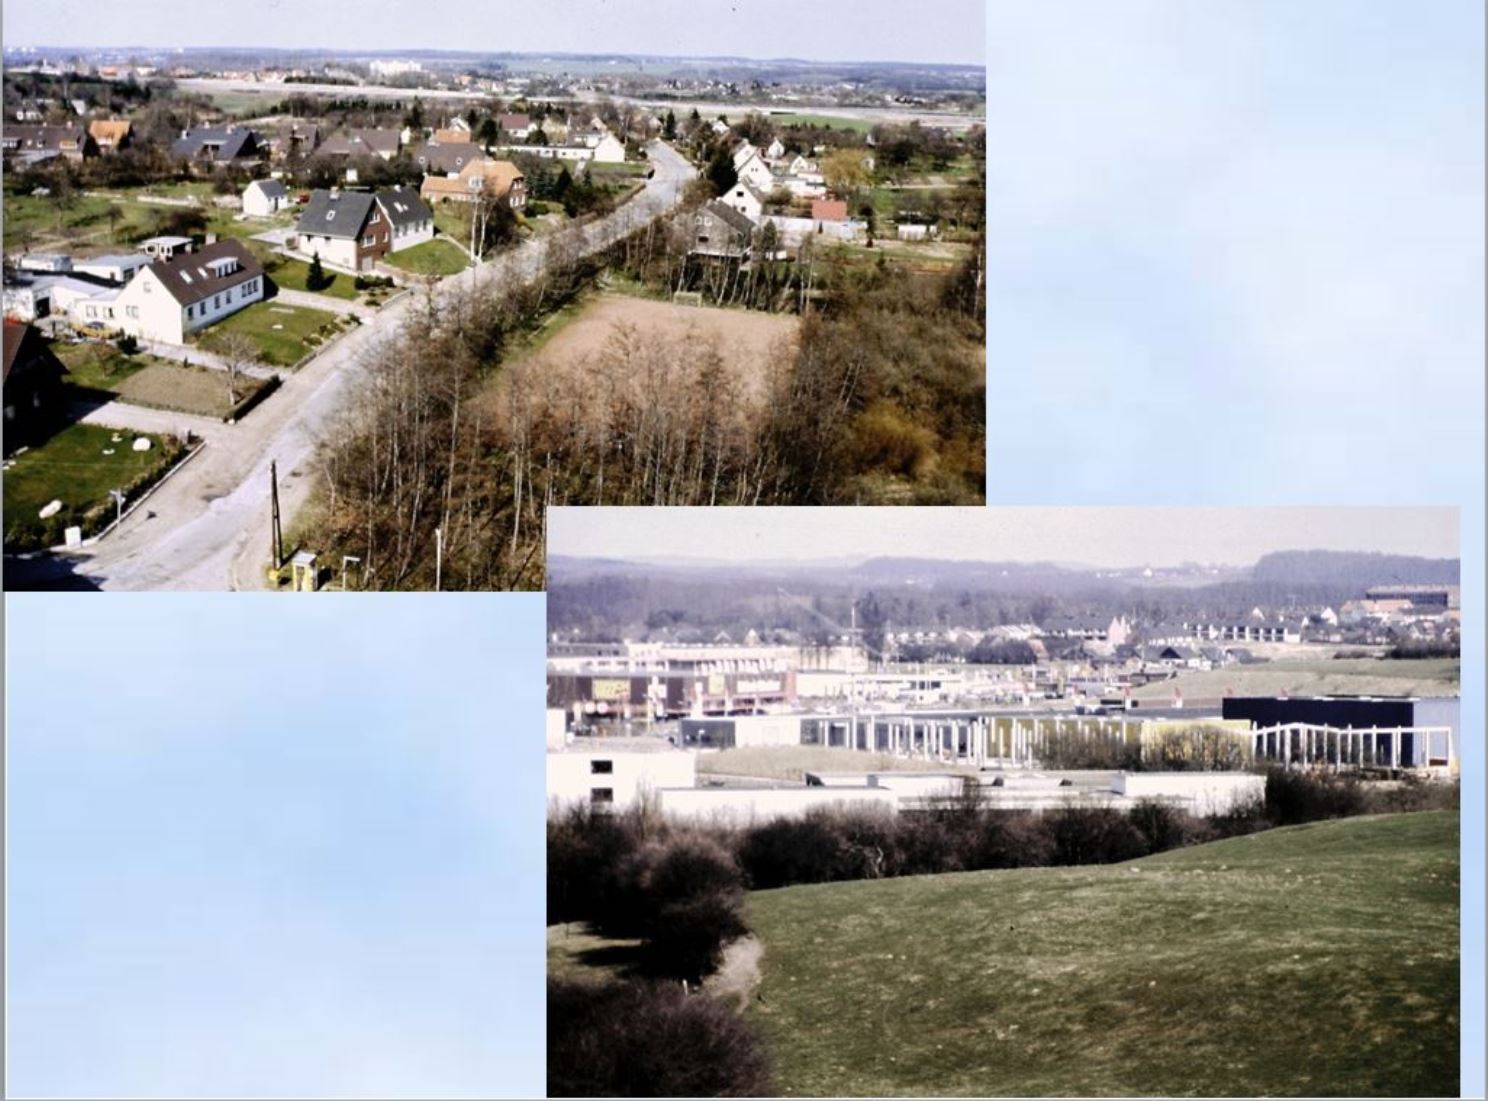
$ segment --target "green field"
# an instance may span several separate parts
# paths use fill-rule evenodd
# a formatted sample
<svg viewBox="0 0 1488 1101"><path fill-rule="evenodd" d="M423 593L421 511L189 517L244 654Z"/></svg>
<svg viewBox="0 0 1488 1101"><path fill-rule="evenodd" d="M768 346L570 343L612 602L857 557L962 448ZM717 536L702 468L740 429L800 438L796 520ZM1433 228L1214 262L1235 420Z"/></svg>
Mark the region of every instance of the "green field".
<svg viewBox="0 0 1488 1101"><path fill-rule="evenodd" d="M277 263L268 269L269 277L278 285L287 289L323 295L328 297L349 301L355 300L359 294L354 285L355 276L324 270L331 281L326 287L312 291L307 284L310 268L306 262L275 256Z"/></svg>
<svg viewBox="0 0 1488 1101"><path fill-rule="evenodd" d="M749 1011L768 1037L782 1095L1236 1095L1457 1096L1459 1055L1458 814L1431 812L1333 821L1257 834L1111 866L1014 870L794 887L750 895L750 922L764 946L762 983Z"/></svg>
<svg viewBox="0 0 1488 1101"><path fill-rule="evenodd" d="M385 262L391 266L413 273L443 276L454 274L465 269L469 263L467 255L449 240L436 238L413 247L387 256Z"/></svg>
<svg viewBox="0 0 1488 1101"><path fill-rule="evenodd" d="M841 130L851 130L867 134L877 123L872 120L821 114L784 112L772 112L767 113L768 120L776 126L782 127L794 124L833 128Z"/></svg>
<svg viewBox="0 0 1488 1101"><path fill-rule="evenodd" d="M1157 682L1135 689L1131 694L1138 699L1169 699L1176 687L1189 699L1216 698L1230 692L1237 695L1274 695L1282 692L1293 695L1335 694L1426 695L1456 695L1460 685L1460 659L1391 660L1387 659L1320 659L1308 661L1279 660L1214 670L1180 673L1175 679Z"/></svg>
<svg viewBox="0 0 1488 1101"><path fill-rule="evenodd" d="M140 188L115 189L93 194L74 192L69 198L23 195L7 190L4 196L4 248L9 252L85 246L100 249L124 249L138 241L161 232L165 218L182 209L199 210L206 220L205 230L221 237L247 237L264 229L263 220L235 221L234 211L213 206L211 181L193 181ZM196 195L203 202L192 209L141 202L142 195L177 197ZM118 211L111 223L110 207Z"/></svg>
<svg viewBox="0 0 1488 1101"><path fill-rule="evenodd" d="M16 457L3 475L5 542L7 551L29 550L60 542L62 526L83 522L84 513L99 508L97 524L84 524L86 536L112 519L109 491L116 488L125 489L139 480L163 474L173 460L173 448L163 446L161 438L151 435L152 448L145 452L133 452L131 444L141 434L76 423ZM50 522L41 521L36 513L54 499L63 501L64 510Z"/></svg>
<svg viewBox="0 0 1488 1101"><path fill-rule="evenodd" d="M210 350L227 333L242 332L252 337L258 346L260 359L265 363L277 366L293 366L332 334L338 315L330 312L298 306L288 306L270 300L253 304L212 327L200 339L202 346Z"/></svg>

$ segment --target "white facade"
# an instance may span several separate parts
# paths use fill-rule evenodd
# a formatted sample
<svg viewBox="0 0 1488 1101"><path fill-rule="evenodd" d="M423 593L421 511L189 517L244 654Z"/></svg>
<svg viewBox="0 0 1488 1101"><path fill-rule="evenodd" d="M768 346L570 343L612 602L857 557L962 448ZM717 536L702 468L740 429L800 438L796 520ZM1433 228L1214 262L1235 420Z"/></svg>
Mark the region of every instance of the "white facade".
<svg viewBox="0 0 1488 1101"><path fill-rule="evenodd" d="M729 206L754 222L758 222L763 212L763 202L757 191L743 181L739 181L729 191L723 201Z"/></svg>
<svg viewBox="0 0 1488 1101"><path fill-rule="evenodd" d="M782 244L791 247L798 247L809 236L825 242L849 242L857 239L862 231L862 224L855 221L831 222L814 219L772 215L766 219L776 226Z"/></svg>
<svg viewBox="0 0 1488 1101"><path fill-rule="evenodd" d="M267 181L253 181L247 185L242 196L242 208L244 213L253 216L264 217L271 216L289 205L288 194L271 196L266 194L262 185Z"/></svg>
<svg viewBox="0 0 1488 1101"><path fill-rule="evenodd" d="M591 147L592 159L598 163L622 163L625 159L625 147L623 142L613 135L606 133Z"/></svg>
<svg viewBox="0 0 1488 1101"><path fill-rule="evenodd" d="M1193 814L1201 816L1227 813L1249 801L1264 798L1265 779L1263 775L1241 772L1158 772L1128 773L1118 776L1112 787L1113 791L1131 800L1148 799L1172 803Z"/></svg>
<svg viewBox="0 0 1488 1101"><path fill-rule="evenodd" d="M550 802L563 805L586 804L626 809L666 788L691 788L696 782L696 755L690 751L676 750L641 751L624 749L611 752L598 747L547 753L547 794Z"/></svg>
<svg viewBox="0 0 1488 1101"><path fill-rule="evenodd" d="M140 254L97 257L74 261L73 273L104 279L117 284L124 284L134 277L136 273L152 262L150 257Z"/></svg>
<svg viewBox="0 0 1488 1101"><path fill-rule="evenodd" d="M752 154L736 169L739 180L748 182L761 191L767 194L776 187L776 179L767 164L756 154Z"/></svg>
<svg viewBox="0 0 1488 1101"><path fill-rule="evenodd" d="M183 306L154 272L147 268L119 293L113 305L115 316L112 320L122 330L137 337L175 344L183 343L186 335L203 329L264 298L263 275L255 274L200 301Z"/></svg>
<svg viewBox="0 0 1488 1101"><path fill-rule="evenodd" d="M545 743L548 751L561 750L566 742L566 711L561 708L548 708L546 712L545 735Z"/></svg>
<svg viewBox="0 0 1488 1101"><path fill-rule="evenodd" d="M45 284L6 284L3 289L3 312L5 316L28 322L34 321L38 316L44 316L50 309L50 287Z"/></svg>
<svg viewBox="0 0 1488 1101"><path fill-rule="evenodd" d="M305 233L298 233L296 250L309 260L318 254L323 264L351 272L357 271L357 243L355 239Z"/></svg>
<svg viewBox="0 0 1488 1101"><path fill-rule="evenodd" d="M499 152L514 154L524 154L544 159L556 159L575 162L584 162L595 158L595 149L584 146L548 145L506 145L496 147Z"/></svg>
<svg viewBox="0 0 1488 1101"><path fill-rule="evenodd" d="M744 824L780 818L798 818L817 808L856 809L881 809L895 814L899 802L894 792L884 788L870 787L822 787L787 788L737 788L715 787L693 788L667 787L656 792L660 810L668 817L721 823Z"/></svg>

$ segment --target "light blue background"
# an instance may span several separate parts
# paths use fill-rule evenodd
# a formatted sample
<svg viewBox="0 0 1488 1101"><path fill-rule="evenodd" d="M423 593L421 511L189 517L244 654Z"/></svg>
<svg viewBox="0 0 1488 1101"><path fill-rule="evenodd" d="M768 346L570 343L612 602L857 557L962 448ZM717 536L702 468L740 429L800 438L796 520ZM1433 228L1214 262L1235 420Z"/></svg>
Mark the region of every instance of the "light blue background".
<svg viewBox="0 0 1488 1101"><path fill-rule="evenodd" d="M1479 0L1215 0L992 0L988 7L989 121L989 502L996 504L1407 504L1460 506L1463 537L1463 1094L1483 1096L1484 974L1484 10Z"/></svg>
<svg viewBox="0 0 1488 1101"><path fill-rule="evenodd" d="M8 596L7 1095L338 1096L542 1095L544 1087L544 635L542 595L296 597L229 595Z"/></svg>

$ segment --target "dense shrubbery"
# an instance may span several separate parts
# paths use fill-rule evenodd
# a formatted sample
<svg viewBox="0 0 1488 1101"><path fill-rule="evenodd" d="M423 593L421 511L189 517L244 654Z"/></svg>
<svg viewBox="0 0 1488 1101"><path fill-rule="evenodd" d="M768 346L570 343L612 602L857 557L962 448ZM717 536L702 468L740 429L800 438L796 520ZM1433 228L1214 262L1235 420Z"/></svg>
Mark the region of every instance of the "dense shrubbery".
<svg viewBox="0 0 1488 1101"><path fill-rule="evenodd" d="M641 967L650 975L696 980L715 969L725 944L747 931L743 919L744 880L727 837L668 827L642 811L620 816L577 808L548 821L548 922L584 920L608 937L642 939Z"/></svg>
<svg viewBox="0 0 1488 1101"><path fill-rule="evenodd" d="M581 984L548 982L548 1096L758 1096L772 1093L768 1057L753 1028L727 1005L708 997L687 995L677 984L619 983Z"/></svg>
<svg viewBox="0 0 1488 1101"><path fill-rule="evenodd" d="M780 818L738 830L673 825L643 810L617 815L579 807L550 819L548 827L548 921L589 920L607 935L644 938L662 955L677 954L687 966L651 960L658 973L703 974L725 941L742 933L741 891L802 884L988 869L1110 863L1268 828L1349 815L1454 808L1458 802L1458 786L1412 779L1386 783L1364 781L1348 776L1273 769L1267 773L1264 798L1241 804L1225 814L1199 818L1164 802L1143 799L1126 811L1072 804L1041 813L986 807L975 783L935 808L892 815L878 809L818 809L798 818Z"/></svg>

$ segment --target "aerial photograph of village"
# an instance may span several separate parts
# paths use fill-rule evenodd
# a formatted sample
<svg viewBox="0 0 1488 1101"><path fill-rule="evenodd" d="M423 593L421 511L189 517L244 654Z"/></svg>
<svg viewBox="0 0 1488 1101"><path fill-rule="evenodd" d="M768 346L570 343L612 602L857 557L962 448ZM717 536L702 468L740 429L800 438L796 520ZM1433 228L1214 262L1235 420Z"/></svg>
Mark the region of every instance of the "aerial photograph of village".
<svg viewBox="0 0 1488 1101"><path fill-rule="evenodd" d="M550 514L547 693L548 1091L555 1096L1457 1096L1459 1064L1460 567L1455 509L1080 509L560 510Z"/></svg>
<svg viewBox="0 0 1488 1101"><path fill-rule="evenodd" d="M714 56L600 54L602 36L579 27L550 53L317 48L91 48L11 44L4 51L4 552L9 589L541 589L545 509L554 504L968 504L985 500L985 86L979 6L962 4L972 15L959 46L967 63L901 58L867 62L799 60L811 40L751 32L791 61L735 56L736 40L720 28Z"/></svg>

